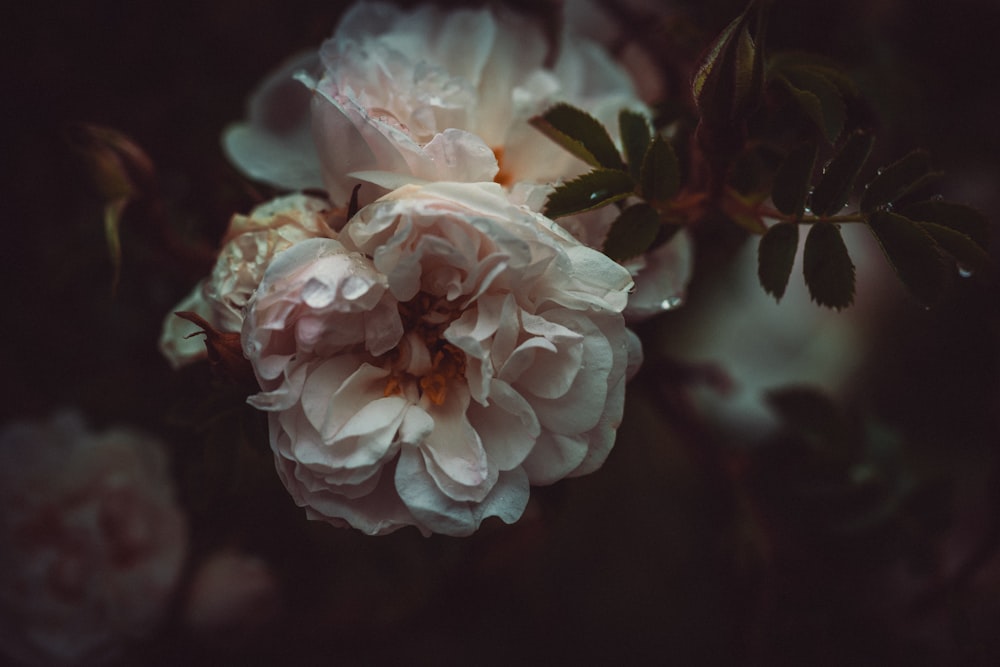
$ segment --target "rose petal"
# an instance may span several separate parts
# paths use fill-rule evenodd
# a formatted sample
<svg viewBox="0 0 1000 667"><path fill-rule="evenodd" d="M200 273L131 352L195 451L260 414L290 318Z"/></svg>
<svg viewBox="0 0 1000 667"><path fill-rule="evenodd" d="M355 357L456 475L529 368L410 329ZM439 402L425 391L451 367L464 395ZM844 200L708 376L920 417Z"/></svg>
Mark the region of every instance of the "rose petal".
<svg viewBox="0 0 1000 667"><path fill-rule="evenodd" d="M293 77L296 72L315 70L320 63L315 53L294 58L270 75L252 95L249 106L249 122L230 126L223 135L223 146L231 162L250 178L292 190L299 189L319 188L323 186L319 158L311 133L310 107L311 91Z"/></svg>
<svg viewBox="0 0 1000 667"><path fill-rule="evenodd" d="M529 493L527 477L520 468L500 473L489 494L478 503L456 501L443 494L425 467L425 459L415 447L403 446L395 472L395 483L401 499L422 527L432 532L454 536L464 536L472 534L486 517L497 516L506 523L512 523L518 520L526 507Z"/></svg>

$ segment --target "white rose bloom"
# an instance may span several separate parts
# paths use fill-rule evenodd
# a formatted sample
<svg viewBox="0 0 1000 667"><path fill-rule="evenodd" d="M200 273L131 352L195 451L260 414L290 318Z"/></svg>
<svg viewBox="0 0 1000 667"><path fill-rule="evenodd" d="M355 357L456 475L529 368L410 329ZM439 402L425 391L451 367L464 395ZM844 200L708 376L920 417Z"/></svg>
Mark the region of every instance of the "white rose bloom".
<svg viewBox="0 0 1000 667"><path fill-rule="evenodd" d="M249 122L229 128L223 140L232 161L251 177L291 189L312 187L321 179L333 201L345 204L357 179L355 172L383 172L405 180L527 182L550 183L583 173L587 166L530 127L527 119L557 102L568 102L593 114L617 138L617 115L623 107L649 114L636 95L631 79L597 44L567 33L553 68L546 67L549 44L537 24L513 12L465 9L449 11L427 5L409 12L385 3L359 2L345 12L332 38L321 45L319 70L310 70L308 57L300 60L303 81L314 90L311 116L306 111L301 92L283 84L290 75L289 67L270 77L252 99ZM322 167L322 178L299 167L316 158L303 158L302 127L312 124L315 155Z"/></svg>
<svg viewBox="0 0 1000 667"><path fill-rule="evenodd" d="M165 453L159 442L125 428L91 433L74 413L62 413L46 424L14 423L0 431L0 651L20 664L39 665L97 664L114 658L128 642L140 639L153 630L165 610L180 574L187 546L186 520L175 502Z"/></svg>
<svg viewBox="0 0 1000 667"><path fill-rule="evenodd" d="M243 331L244 352L253 365L263 391L249 400L269 414L271 441L280 478L308 516L379 535L412 524L425 533L471 534L488 515L513 523L527 503L529 484L544 484L597 469L609 453L622 415L626 372L637 365L640 351L621 314L633 281L626 270L602 254L578 243L557 225L530 210L510 204L497 184L438 183L403 187L359 211L337 239L311 239L296 245L275 257L250 303Z"/></svg>
<svg viewBox="0 0 1000 667"><path fill-rule="evenodd" d="M206 347L201 337L193 335L201 330L197 325L179 317L174 313L186 311L196 312L220 332L237 333L241 330L245 306L275 254L306 238L333 236L333 232L327 221L329 215L344 215L328 211L329 205L323 200L298 193L276 199L254 209L249 216L235 215L232 219L212 273L204 279L166 316L160 340L160 349L175 368L206 356Z"/></svg>
<svg viewBox="0 0 1000 667"><path fill-rule="evenodd" d="M618 142L618 114L624 107L650 116L648 108L639 100L630 75L599 45L566 29L553 67L546 67L549 45L538 24L512 12L466 9L449 11L427 5L409 12L382 2L361 2L346 11L334 34L321 48L319 65L307 57L295 61L304 68L299 78L314 90L310 115L301 90L289 85L293 64L269 78L252 99L249 122L229 128L223 142L232 161L251 177L291 189L311 187L321 181L334 202L346 203L355 184L370 180L361 190L361 204L401 184L433 181L498 182L510 190L514 200L540 210L554 185L587 171L589 167L530 126L527 120L558 102L568 102L595 116ZM642 294L626 314L633 320L677 304L690 277L691 253L688 235L682 232L654 258L639 258L629 265ZM583 243L600 249L614 216L612 209L559 220ZM310 147L303 139L311 123L314 142ZM310 172L307 165L317 165L321 172ZM663 262L665 257L677 258L677 264Z"/></svg>

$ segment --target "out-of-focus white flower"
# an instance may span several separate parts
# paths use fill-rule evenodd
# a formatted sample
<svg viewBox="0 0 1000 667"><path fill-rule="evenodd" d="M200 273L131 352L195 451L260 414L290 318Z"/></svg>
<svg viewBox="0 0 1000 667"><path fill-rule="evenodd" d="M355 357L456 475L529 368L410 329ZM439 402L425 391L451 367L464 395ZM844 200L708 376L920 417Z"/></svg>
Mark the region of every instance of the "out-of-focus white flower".
<svg viewBox="0 0 1000 667"><path fill-rule="evenodd" d="M659 0L617 0L613 3L596 0L566 0L564 7L565 18L569 26L580 34L614 50L617 59L628 72L635 83L640 98L651 105L662 101L669 92L664 85L665 77L650 53L636 38L636 33L641 30L653 35L664 31L671 11L677 11L670 4ZM623 20L623 10L628 12L629 21Z"/></svg>
<svg viewBox="0 0 1000 667"><path fill-rule="evenodd" d="M692 393L696 403L714 425L743 441L757 441L773 433L779 424L777 416L766 403L767 392L789 386L810 386L837 396L842 394L857 381L877 333L883 308L901 293L872 235L860 225L843 225L841 231L855 266L859 288L853 305L840 312L813 303L802 278L801 256L806 234L801 234L799 254L780 304L762 289L757 278L757 241L752 238L741 250L729 270L717 276L701 294L697 304L689 304L656 333L658 344L667 356L687 363L715 365L728 377L732 387L720 393L717 388L699 387Z"/></svg>
<svg viewBox="0 0 1000 667"><path fill-rule="evenodd" d="M214 644L227 645L245 641L245 633L260 629L277 616L281 607L281 595L277 580L265 562L259 558L231 550L211 554L197 569L188 592L183 614L185 625Z"/></svg>
<svg viewBox="0 0 1000 667"><path fill-rule="evenodd" d="M622 413L626 372L639 364L638 340L626 329L622 313L632 281L627 271L604 255L577 242L559 226L529 209L512 205L497 184L432 183L425 186L405 186L361 210L334 239L310 239L294 245L274 258L247 310L242 339L263 391L250 399L253 405L269 412L271 443L280 477L297 503L312 517L379 535L412 524L425 533L470 534L490 515L511 523L520 517L528 498L529 484L545 484L598 469L610 451Z"/></svg>
<svg viewBox="0 0 1000 667"><path fill-rule="evenodd" d="M175 502L164 449L158 442L131 430L114 429L99 433L89 432L75 413L61 413L45 424L16 423L0 431L0 651L19 663L33 665L66 665L95 664L111 658L126 644L150 632L161 617L174 590L187 549L186 520Z"/></svg>
<svg viewBox="0 0 1000 667"><path fill-rule="evenodd" d="M587 167L527 124L528 119L558 101L568 102L591 113L617 137L617 115L623 107L649 113L636 95L631 79L598 44L568 33L552 68L546 67L549 45L540 27L527 18L508 11L481 9L446 10L426 5L409 12L385 3L360 2L345 12L333 36L320 48L321 67L300 76L314 90L311 119L302 106L301 93L286 87L288 69L270 78L254 97L249 122L231 127L223 139L232 161L252 177L291 189L315 186L318 175L297 167L317 161L322 165L322 181L333 201L345 204L360 171L390 188L407 181L496 181L508 186L521 181L551 183L580 174ZM302 128L311 123L315 142L310 157L303 158ZM370 201L378 191L370 186L362 191L362 202ZM271 116L284 119L281 123L266 123Z"/></svg>
<svg viewBox="0 0 1000 667"><path fill-rule="evenodd" d="M202 317L218 331L236 333L241 330L245 305L260 281L268 264L277 253L306 238L334 236L327 219L332 213L324 200L299 194L294 194L276 199L254 209L249 216L235 215L232 219L212 273L204 279L166 316L160 340L160 349L175 368L206 356L206 348L202 339L194 335L201 330L198 325L177 316L175 312L191 311Z"/></svg>

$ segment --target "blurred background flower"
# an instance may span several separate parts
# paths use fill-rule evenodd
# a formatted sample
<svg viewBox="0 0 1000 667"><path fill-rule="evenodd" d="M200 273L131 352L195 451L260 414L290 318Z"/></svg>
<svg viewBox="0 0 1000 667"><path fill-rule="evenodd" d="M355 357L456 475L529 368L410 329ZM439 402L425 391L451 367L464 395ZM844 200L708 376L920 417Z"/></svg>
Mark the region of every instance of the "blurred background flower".
<svg viewBox="0 0 1000 667"><path fill-rule="evenodd" d="M0 651L18 663L34 665L75 665L107 663L125 651L129 644L149 636L165 616L187 552L186 517L175 502L166 449L150 436L120 428L92 433L77 413L59 412L46 423L14 423L5 426L0 433Z"/></svg>

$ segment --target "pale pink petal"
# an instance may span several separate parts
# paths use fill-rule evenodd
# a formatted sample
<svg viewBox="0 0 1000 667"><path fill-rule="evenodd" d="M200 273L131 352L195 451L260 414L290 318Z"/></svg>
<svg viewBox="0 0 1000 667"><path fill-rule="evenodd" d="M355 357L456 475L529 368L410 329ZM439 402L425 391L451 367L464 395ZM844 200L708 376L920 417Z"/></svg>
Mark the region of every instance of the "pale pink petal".
<svg viewBox="0 0 1000 667"><path fill-rule="evenodd" d="M536 485L548 485L564 478L578 468L585 458L590 444L589 438L584 435L576 435L568 436L545 431L539 437L534 448L522 464L531 484Z"/></svg>
<svg viewBox="0 0 1000 667"><path fill-rule="evenodd" d="M531 451L541 431L538 420L530 403L504 381L493 379L490 384L490 406L484 406L473 404L468 407L468 418L471 425L480 436L490 463L501 471L510 470L521 464Z"/></svg>
<svg viewBox="0 0 1000 667"><path fill-rule="evenodd" d="M588 372L578 373L572 386L564 395L556 399L532 398L531 402L543 427L557 433L571 435L590 430L597 424L608 398L607 380L614 366L614 348L592 321L582 315L568 311L555 311L549 316L584 335L583 357L586 361ZM521 390L520 383L514 383L515 388Z"/></svg>
<svg viewBox="0 0 1000 667"><path fill-rule="evenodd" d="M308 518L324 520L335 525L350 526L370 535L384 535L409 525L415 525L425 534L430 534L431 530L421 524L404 503L396 489L396 481L392 465L383 470L378 483L372 491L360 499L348 498L329 489L302 497L304 502L297 501L300 505L305 507Z"/></svg>
<svg viewBox="0 0 1000 667"><path fill-rule="evenodd" d="M493 150L474 134L461 130L450 128L438 134L424 146L422 159L414 171L416 177L429 181L492 182L499 169Z"/></svg>
<svg viewBox="0 0 1000 667"><path fill-rule="evenodd" d="M310 113L311 91L293 77L296 72L315 70L320 63L315 53L294 58L269 76L251 97L247 122L229 126L223 137L223 145L230 160L248 177L288 189L322 188L323 183L318 153L312 137Z"/></svg>
<svg viewBox="0 0 1000 667"><path fill-rule="evenodd" d="M424 405L420 406L434 419L434 429L424 440L421 449L427 460L427 470L443 493L458 501L481 501L489 491L495 479L496 470L490 467L480 436L468 421L467 412L470 402L468 389L459 383L450 388L442 405Z"/></svg>
<svg viewBox="0 0 1000 667"><path fill-rule="evenodd" d="M527 503L529 492L527 477L520 468L500 473L489 494L478 503L456 501L443 494L425 467L425 459L415 447L402 447L395 473L395 481L399 496L422 527L432 532L455 536L464 536L472 534L486 517L497 516L506 523L512 523L519 519Z"/></svg>

